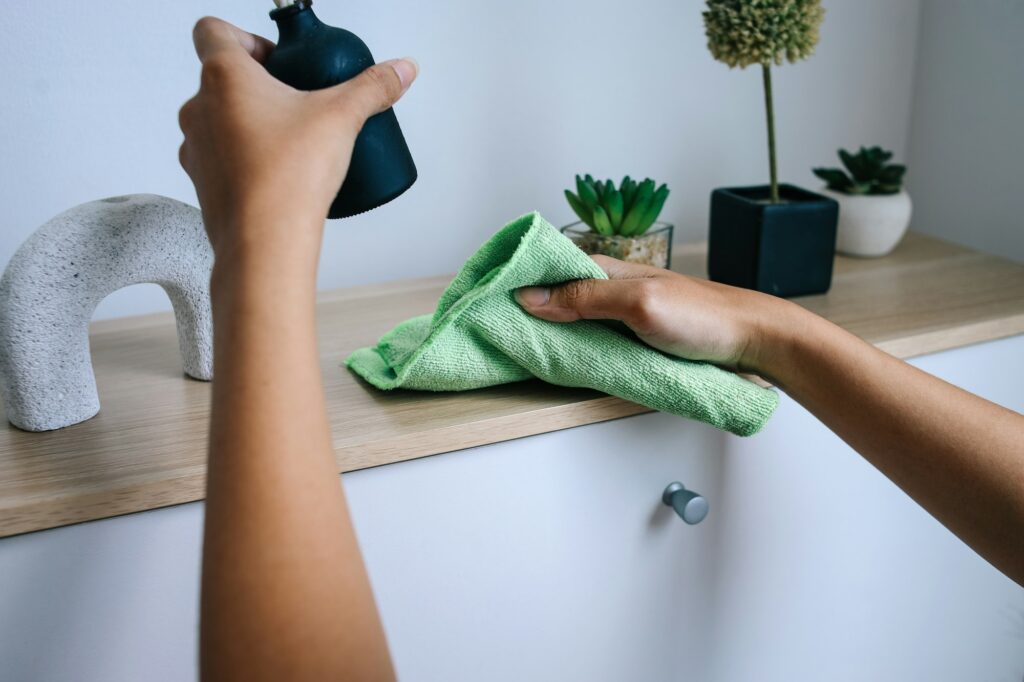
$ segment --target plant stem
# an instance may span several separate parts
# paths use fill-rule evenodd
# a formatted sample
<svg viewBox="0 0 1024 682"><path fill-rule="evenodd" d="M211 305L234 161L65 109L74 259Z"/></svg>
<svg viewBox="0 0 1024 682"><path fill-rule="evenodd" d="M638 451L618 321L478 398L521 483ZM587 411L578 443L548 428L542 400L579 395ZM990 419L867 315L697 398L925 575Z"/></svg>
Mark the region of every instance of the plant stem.
<svg viewBox="0 0 1024 682"><path fill-rule="evenodd" d="M772 86L770 65L762 63L764 89L767 119L768 142L770 173L770 203L779 203L779 191L778 186L774 128L774 120Z"/></svg>

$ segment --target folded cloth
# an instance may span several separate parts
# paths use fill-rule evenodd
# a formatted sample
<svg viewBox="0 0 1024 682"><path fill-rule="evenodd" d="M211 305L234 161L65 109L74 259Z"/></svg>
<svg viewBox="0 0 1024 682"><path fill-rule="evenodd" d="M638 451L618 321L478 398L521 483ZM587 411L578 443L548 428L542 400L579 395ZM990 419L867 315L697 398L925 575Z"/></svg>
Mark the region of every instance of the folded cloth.
<svg viewBox="0 0 1024 682"><path fill-rule="evenodd" d="M597 321L554 323L538 319L523 311L512 295L517 288L530 285L550 285L583 278L607 279L605 272L535 211L506 225L469 259L441 297L435 313L406 320L382 337L376 347L357 349L346 361L347 366L375 387L386 390L400 388L436 391L461 391L536 377L554 384L595 389L659 410L699 420L739 435L752 435L762 428L779 402L776 393L708 363L689 361L670 356L644 344L621 325Z"/></svg>

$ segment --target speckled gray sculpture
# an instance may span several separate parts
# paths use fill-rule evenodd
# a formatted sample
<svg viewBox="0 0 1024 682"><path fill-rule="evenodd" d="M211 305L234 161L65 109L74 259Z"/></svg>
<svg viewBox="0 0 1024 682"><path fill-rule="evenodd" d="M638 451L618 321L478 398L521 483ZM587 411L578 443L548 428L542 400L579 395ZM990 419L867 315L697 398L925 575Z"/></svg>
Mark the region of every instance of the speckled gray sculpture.
<svg viewBox="0 0 1024 682"><path fill-rule="evenodd" d="M89 352L88 325L99 301L114 291L136 283L158 283L167 293L173 305L185 373L199 380L212 379L212 325L209 295L209 281L213 258L199 209L166 197L142 194L98 200L72 208L41 226L16 252L0 280L0 389L9 422L24 430L43 431L65 427L92 418L100 408Z"/></svg>

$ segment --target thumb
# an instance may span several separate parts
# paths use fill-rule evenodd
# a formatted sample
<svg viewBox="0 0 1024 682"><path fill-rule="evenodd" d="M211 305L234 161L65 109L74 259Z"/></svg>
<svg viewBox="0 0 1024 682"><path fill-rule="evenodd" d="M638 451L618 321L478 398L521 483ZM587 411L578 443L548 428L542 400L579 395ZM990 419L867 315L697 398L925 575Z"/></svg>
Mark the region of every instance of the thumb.
<svg viewBox="0 0 1024 682"><path fill-rule="evenodd" d="M644 280L613 280L583 279L551 287L524 287L515 292L516 299L527 312L539 318L555 322L571 322L583 319L611 319L629 322L643 303L644 298L643 289Z"/></svg>
<svg viewBox="0 0 1024 682"><path fill-rule="evenodd" d="M418 64L412 57L387 61L373 65L354 78L325 91L341 98L347 111L357 117L360 125L371 117L390 108L406 91L418 75Z"/></svg>

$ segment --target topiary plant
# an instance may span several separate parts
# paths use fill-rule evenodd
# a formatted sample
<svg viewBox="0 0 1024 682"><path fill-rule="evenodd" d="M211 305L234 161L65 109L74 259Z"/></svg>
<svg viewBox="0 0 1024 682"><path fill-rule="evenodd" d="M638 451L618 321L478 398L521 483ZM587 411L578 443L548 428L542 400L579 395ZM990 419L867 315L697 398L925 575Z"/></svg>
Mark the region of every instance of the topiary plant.
<svg viewBox="0 0 1024 682"><path fill-rule="evenodd" d="M634 237L642 235L653 225L661 211L669 194L668 186L663 184L655 190L656 184L650 177L639 184L626 175L617 189L610 179L603 181L595 181L590 174L583 177L575 175L577 194L565 189L566 199L579 218L595 232L607 236L616 235Z"/></svg>
<svg viewBox="0 0 1024 682"><path fill-rule="evenodd" d="M830 190L857 195L874 195L897 194L901 189L903 176L906 170L905 165L885 163L894 156L891 152L877 146L869 148L861 147L857 153L853 154L843 149L838 150L838 155L849 174L838 168L812 168L815 175L825 181Z"/></svg>
<svg viewBox="0 0 1024 682"><path fill-rule="evenodd" d="M819 0L707 0L707 9L703 13L709 50L714 58L730 66L743 68L753 64L761 64L765 97L768 133L771 203L779 202L774 129L774 120L770 66L781 65L784 59L792 63L811 55L819 37L818 32L825 13Z"/></svg>

